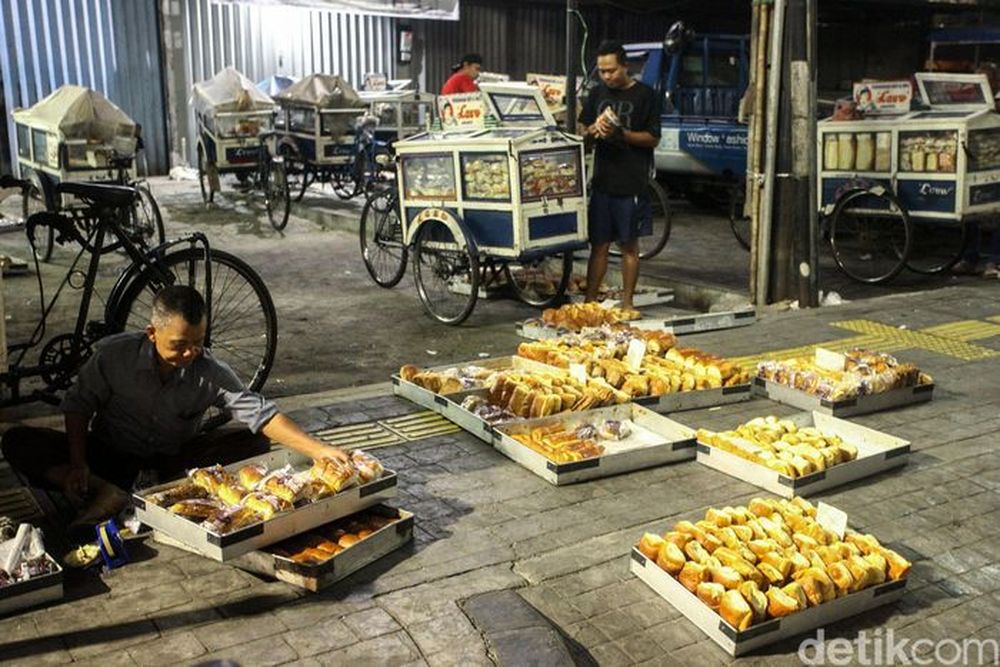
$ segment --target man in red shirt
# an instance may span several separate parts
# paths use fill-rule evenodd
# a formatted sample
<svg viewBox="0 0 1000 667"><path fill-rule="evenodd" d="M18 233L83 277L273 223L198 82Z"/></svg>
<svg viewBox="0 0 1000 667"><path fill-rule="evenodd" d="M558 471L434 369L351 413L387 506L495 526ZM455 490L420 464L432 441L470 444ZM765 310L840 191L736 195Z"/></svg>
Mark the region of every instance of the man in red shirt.
<svg viewBox="0 0 1000 667"><path fill-rule="evenodd" d="M441 95L446 95L477 92L479 90L475 81L481 70L482 58L479 54L471 53L463 56L459 64L453 67L453 73L443 86L441 90Z"/></svg>

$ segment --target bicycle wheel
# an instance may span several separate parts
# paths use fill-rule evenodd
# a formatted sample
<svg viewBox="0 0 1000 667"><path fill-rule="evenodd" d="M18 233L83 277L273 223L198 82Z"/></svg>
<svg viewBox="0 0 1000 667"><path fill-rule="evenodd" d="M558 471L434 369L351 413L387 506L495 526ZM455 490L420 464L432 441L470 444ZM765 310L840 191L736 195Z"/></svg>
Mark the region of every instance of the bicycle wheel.
<svg viewBox="0 0 1000 667"><path fill-rule="evenodd" d="M286 227L289 219L291 198L289 192L289 186L285 163L282 158L271 159L266 156L264 159L270 159L269 165L265 169L265 181L264 185L265 203L269 220L274 229L280 231Z"/></svg>
<svg viewBox="0 0 1000 667"><path fill-rule="evenodd" d="M259 391L266 381L273 362L277 341L277 325L274 305L267 287L255 271L241 259L224 251L212 250L211 255L211 321L209 333L210 348L214 357L228 364L240 379L253 391ZM149 323L153 298L158 290L168 284L184 284L197 288L205 297L209 296L205 283L205 248L185 248L170 253L143 270L122 290L120 298L108 303L106 317L109 333L140 330Z"/></svg>
<svg viewBox="0 0 1000 667"><path fill-rule="evenodd" d="M360 224L360 242L362 257L368 272L376 284L384 288L391 288L398 284L404 275L408 258L408 249L403 240L403 234L395 198L390 196L390 202L386 205L378 205L379 197L372 197L367 200L363 209Z"/></svg>
<svg viewBox="0 0 1000 667"><path fill-rule="evenodd" d="M543 257L525 262L508 262L503 264L503 270L508 283L519 300L529 305L542 308L550 306L562 298L570 279L573 267L573 254L571 250L560 254Z"/></svg>
<svg viewBox="0 0 1000 667"><path fill-rule="evenodd" d="M880 187L850 191L841 197L834 207L830 228L831 247L835 261L840 269L851 278L859 282L870 284L879 284L891 280L904 268L909 257L912 236L909 216L892 193Z"/></svg>
<svg viewBox="0 0 1000 667"><path fill-rule="evenodd" d="M912 220L912 234L911 249L906 264L907 268L917 273L931 275L947 271L961 258L967 239L967 226L963 222L928 220Z"/></svg>
<svg viewBox="0 0 1000 667"><path fill-rule="evenodd" d="M429 219L420 224L414 244L413 265L414 278L419 297L429 315L441 323L455 326L464 321L472 311L478 298L479 278L479 258L471 249L466 239L460 233L457 238L446 224L439 220Z"/></svg>
<svg viewBox="0 0 1000 667"><path fill-rule="evenodd" d="M750 250L751 218L744 213L745 201L745 192L742 186L738 186L734 188L730 206L729 219L730 227L736 239L741 247L748 251Z"/></svg>
<svg viewBox="0 0 1000 667"><path fill-rule="evenodd" d="M649 259L660 253L667 243L671 230L671 212L667 195L663 188L654 180L650 180L645 195L649 200L651 215L650 234L639 235L639 254L641 259ZM608 252L614 256L621 256L621 251L617 244L612 244Z"/></svg>
<svg viewBox="0 0 1000 667"><path fill-rule="evenodd" d="M298 192L295 199L296 202L301 202L309 186L313 183L313 179L310 177L310 173L303 168L299 175L300 179L298 182ZM289 165L286 162L286 173Z"/></svg>
<svg viewBox="0 0 1000 667"><path fill-rule="evenodd" d="M40 262L48 262L53 254L55 232L52 226L45 225L43 235L40 239L29 239L35 256ZM23 191L22 200L22 212L25 222L32 214L47 210L41 193L36 186L31 185L29 189Z"/></svg>
<svg viewBox="0 0 1000 667"><path fill-rule="evenodd" d="M161 212L148 187L140 185L136 187L139 195L127 218L123 223L123 230L131 241L144 250L157 246L165 241L165 232Z"/></svg>
<svg viewBox="0 0 1000 667"><path fill-rule="evenodd" d="M353 162L351 165L346 165L335 168L331 174L330 181L335 194L342 200L349 200L358 194L360 190L359 180L356 177L356 167Z"/></svg>
<svg viewBox="0 0 1000 667"><path fill-rule="evenodd" d="M197 160L199 184L203 202L207 204L212 203L214 196L214 191L212 190L207 171L207 160L204 151L203 145L199 143L197 150Z"/></svg>

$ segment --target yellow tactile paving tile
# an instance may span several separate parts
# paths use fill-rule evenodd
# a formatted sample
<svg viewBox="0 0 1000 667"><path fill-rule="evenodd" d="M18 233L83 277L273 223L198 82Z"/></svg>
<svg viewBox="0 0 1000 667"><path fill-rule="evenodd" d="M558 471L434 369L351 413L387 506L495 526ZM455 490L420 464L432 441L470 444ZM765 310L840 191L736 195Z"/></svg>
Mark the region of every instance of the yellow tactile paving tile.
<svg viewBox="0 0 1000 667"><path fill-rule="evenodd" d="M921 349L965 360L985 359L1000 356L1000 351L969 343L963 340L937 335L920 330L915 331L896 327L869 320L849 320L831 323L833 326L861 333L879 336L888 344L897 343L900 349ZM875 348L885 351L886 347Z"/></svg>

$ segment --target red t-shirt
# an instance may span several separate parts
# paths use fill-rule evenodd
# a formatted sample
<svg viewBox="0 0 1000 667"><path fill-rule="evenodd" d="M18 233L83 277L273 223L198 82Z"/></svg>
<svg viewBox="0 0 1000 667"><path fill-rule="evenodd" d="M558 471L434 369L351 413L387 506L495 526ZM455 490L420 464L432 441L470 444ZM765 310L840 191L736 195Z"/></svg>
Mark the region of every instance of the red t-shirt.
<svg viewBox="0 0 1000 667"><path fill-rule="evenodd" d="M456 72L446 81L441 90L441 95L448 95L462 93L471 93L479 90L477 85L473 79L467 75L461 72Z"/></svg>

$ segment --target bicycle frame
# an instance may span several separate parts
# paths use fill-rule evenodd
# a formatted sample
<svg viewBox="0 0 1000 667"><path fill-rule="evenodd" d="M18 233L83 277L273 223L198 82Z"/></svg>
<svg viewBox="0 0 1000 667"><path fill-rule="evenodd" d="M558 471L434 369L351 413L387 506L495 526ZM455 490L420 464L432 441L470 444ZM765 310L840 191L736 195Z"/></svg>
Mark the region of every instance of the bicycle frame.
<svg viewBox="0 0 1000 667"><path fill-rule="evenodd" d="M36 226L50 224L58 228L60 244L70 239L80 244L80 250L53 296L44 306L41 317L28 341L8 345L9 369L0 375L0 384L7 388L9 394L0 399L0 407L38 401L59 404L56 392L68 386L68 381L89 355L89 344L108 333L105 320L95 321L88 318L105 240L109 235L115 238L132 262L115 282L107 300L105 312L114 312L114 308L129 283L147 270L157 271L164 284L173 282L172 276L160 267L167 250L180 244L201 245L205 248L206 311L209 331L211 327L211 254L208 240L201 232L162 244L146 252L141 251L122 229L121 222L128 208L103 209L96 205L88 209L97 223L87 239L78 230L75 218L68 215L46 212L37 214L28 220L28 234L32 234ZM63 290L75 273L77 265L85 253L90 253L74 328L71 334L58 334L47 341L43 349L69 336L68 354L61 349L56 350L56 361L47 363L43 361L33 366L21 366L27 352L37 347L44 339L49 317ZM42 378L46 385L27 394L21 394L21 381L34 377ZM44 291L39 274L39 293L44 303ZM211 344L206 333L206 346Z"/></svg>

